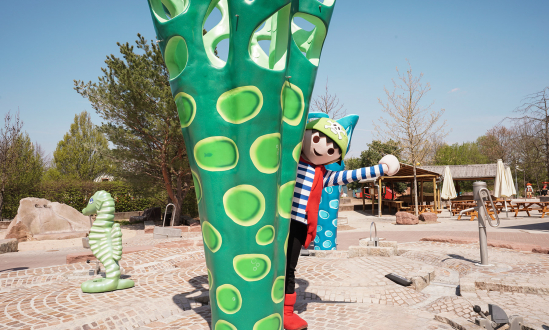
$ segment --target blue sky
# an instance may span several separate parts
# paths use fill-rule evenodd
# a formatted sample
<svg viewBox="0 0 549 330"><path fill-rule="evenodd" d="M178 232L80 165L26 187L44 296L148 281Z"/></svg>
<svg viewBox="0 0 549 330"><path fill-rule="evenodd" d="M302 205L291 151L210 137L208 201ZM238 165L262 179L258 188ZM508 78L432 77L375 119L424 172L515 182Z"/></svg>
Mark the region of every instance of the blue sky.
<svg viewBox="0 0 549 330"><path fill-rule="evenodd" d="M549 1L392 1L338 0L320 63L316 91L321 92L328 77L331 92L337 94L349 113L361 115L349 155L358 155L374 137L372 121L381 115L377 98L384 98L384 86L391 88L391 79L396 77L395 67L405 70L409 59L415 73L424 73L423 81L431 84L432 89L425 98L435 102L433 109L445 108L444 118L452 131L447 138L448 143L472 141L513 112L523 97L549 85ZM19 0L4 2L0 15L0 115L19 109L24 125L32 140L41 144L47 153L51 153L70 126L75 114L85 110L93 112L89 103L73 90L73 80L96 81L107 54L118 54L117 42L134 42L137 32L152 40L155 35L146 0L46 1ZM99 125L102 119L92 112L92 120Z"/></svg>

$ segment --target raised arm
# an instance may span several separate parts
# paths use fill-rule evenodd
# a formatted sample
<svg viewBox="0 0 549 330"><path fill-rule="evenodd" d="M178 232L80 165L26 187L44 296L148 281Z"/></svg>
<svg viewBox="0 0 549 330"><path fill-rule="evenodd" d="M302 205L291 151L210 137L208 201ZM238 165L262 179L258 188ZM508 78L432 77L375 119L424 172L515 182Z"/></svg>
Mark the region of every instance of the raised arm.
<svg viewBox="0 0 549 330"><path fill-rule="evenodd" d="M354 170L332 171L327 170L324 176L323 182L325 187L332 186L345 185L352 182L360 181L360 180L376 178L384 175L385 173L382 163L374 166L362 168Z"/></svg>
<svg viewBox="0 0 549 330"><path fill-rule="evenodd" d="M331 171L327 170L324 176L323 183L324 187L340 185L345 185L352 182L360 181L360 180L376 178L385 175L392 176L398 172L400 168L400 164L397 158L391 155L386 155L380 160L378 165L353 170L335 171Z"/></svg>

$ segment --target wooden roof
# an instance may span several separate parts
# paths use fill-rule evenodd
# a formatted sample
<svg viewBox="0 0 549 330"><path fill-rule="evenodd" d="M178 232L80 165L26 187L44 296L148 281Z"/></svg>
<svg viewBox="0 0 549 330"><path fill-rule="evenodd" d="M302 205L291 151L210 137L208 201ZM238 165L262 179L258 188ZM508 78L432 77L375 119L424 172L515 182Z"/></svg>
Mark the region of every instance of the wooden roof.
<svg viewBox="0 0 549 330"><path fill-rule="evenodd" d="M382 179L385 182L409 182L413 181L414 174L413 173L413 166L404 163L400 163L400 170L393 176L383 176ZM425 181L432 182L433 178L437 179L442 176L439 173L431 171L421 167L416 167L416 176L418 182ZM360 183L372 182L375 180L371 179L369 180L361 180Z"/></svg>
<svg viewBox="0 0 549 330"><path fill-rule="evenodd" d="M452 176L452 179L456 181L479 180L491 180L495 179L497 171L497 164L475 164L471 165L448 165ZM425 169L434 172L439 173L443 177L446 165L442 166L421 166Z"/></svg>

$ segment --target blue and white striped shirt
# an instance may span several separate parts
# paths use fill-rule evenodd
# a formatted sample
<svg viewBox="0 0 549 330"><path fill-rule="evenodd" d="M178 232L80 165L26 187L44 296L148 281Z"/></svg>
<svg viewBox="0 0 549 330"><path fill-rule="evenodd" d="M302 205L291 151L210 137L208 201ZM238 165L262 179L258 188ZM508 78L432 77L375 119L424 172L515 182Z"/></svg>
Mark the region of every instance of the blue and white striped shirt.
<svg viewBox="0 0 549 330"><path fill-rule="evenodd" d="M315 167L300 160L297 170L296 182L293 196L291 216L291 220L293 220L307 224L306 213L306 208L314 179ZM363 168L355 170L333 171L326 170L323 180L323 187L341 185L345 185L349 183L366 179L376 178L384 175L383 169L381 164L375 166Z"/></svg>

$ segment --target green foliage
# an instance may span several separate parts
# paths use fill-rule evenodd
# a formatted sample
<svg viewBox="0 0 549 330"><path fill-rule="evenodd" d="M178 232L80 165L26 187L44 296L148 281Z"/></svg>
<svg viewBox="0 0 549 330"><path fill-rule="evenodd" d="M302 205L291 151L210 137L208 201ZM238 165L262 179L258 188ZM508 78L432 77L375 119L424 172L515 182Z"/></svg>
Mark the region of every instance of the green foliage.
<svg viewBox="0 0 549 330"><path fill-rule="evenodd" d="M19 155L13 165L12 173L18 172L18 175L14 175L12 180L7 185L7 189L26 189L40 182L45 170L45 165L38 146L33 145L27 133L23 133L18 138L16 142L14 151Z"/></svg>
<svg viewBox="0 0 549 330"><path fill-rule="evenodd" d="M5 199L4 210L4 217L11 219L17 214L20 199L27 197L34 197L43 198L53 202L57 202L66 204L80 211L86 206L89 199L96 191L103 190L109 192L115 201L116 212L140 211L155 206L165 207L167 196L163 192L153 195L145 194L133 188L130 184L118 181L110 182L95 182L85 181L65 180L56 182L52 181L34 185L25 190L21 189L9 189ZM188 214L195 218L198 214L196 196L192 190L184 201L182 210L184 214Z"/></svg>
<svg viewBox="0 0 549 330"><path fill-rule="evenodd" d="M377 165L380 159L387 154L391 154L401 160L401 150L397 142L392 140L385 142L375 140L368 144L368 149L361 152L360 161L360 167L367 167Z"/></svg>
<svg viewBox="0 0 549 330"><path fill-rule="evenodd" d="M451 145L445 144L436 151L435 158L435 165L457 165L480 164L485 164L491 162L488 158L481 150L478 142L465 142L461 144L456 143Z"/></svg>
<svg viewBox="0 0 549 330"><path fill-rule="evenodd" d="M108 149L108 141L92 122L89 114L84 110L81 114L75 115L74 122L71 124L69 132L64 135L63 139L59 141L56 149L53 154L55 170L63 177L81 180L94 180L98 175L111 172L110 164L108 160L103 156Z"/></svg>
<svg viewBox="0 0 549 330"><path fill-rule="evenodd" d="M62 179L62 176L60 172L54 167L49 167L45 172L42 178L42 181L46 182L49 181L58 181Z"/></svg>
<svg viewBox="0 0 549 330"><path fill-rule="evenodd" d="M114 146L109 153L116 166L113 174L128 181L140 189L151 187L164 189L179 211L185 196L189 194L193 183L177 110L169 83L170 77L159 47L155 42L149 43L139 34L136 43L137 51L128 43L118 44L122 58L112 55L106 56L106 68L102 68L103 74L97 83L75 81L75 90L90 101L95 111L105 120L100 129Z"/></svg>
<svg viewBox="0 0 549 330"><path fill-rule="evenodd" d="M38 146L33 145L27 133L21 133L15 140L9 152L14 154L10 162L6 162L2 167L2 177L4 178L0 186L0 218L11 218L11 213L6 211L10 208L10 202L14 197L22 194L31 189L40 182L45 169L45 165Z"/></svg>

